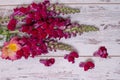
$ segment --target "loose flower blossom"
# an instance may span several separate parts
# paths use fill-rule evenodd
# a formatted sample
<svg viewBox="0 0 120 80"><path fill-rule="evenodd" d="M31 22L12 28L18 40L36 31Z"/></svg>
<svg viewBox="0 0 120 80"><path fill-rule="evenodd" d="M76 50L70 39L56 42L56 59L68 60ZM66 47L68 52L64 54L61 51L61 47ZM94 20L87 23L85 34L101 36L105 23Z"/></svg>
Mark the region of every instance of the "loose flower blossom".
<svg viewBox="0 0 120 80"><path fill-rule="evenodd" d="M93 56L94 54L94 56L103 58L107 58L108 56L107 50L105 46L101 46L96 52L94 52Z"/></svg>
<svg viewBox="0 0 120 80"><path fill-rule="evenodd" d="M44 64L46 66L50 66L54 64L55 63L55 59L53 58L49 58L51 59L40 59L40 63Z"/></svg>
<svg viewBox="0 0 120 80"><path fill-rule="evenodd" d="M87 61L85 62L81 62L79 65L79 67L83 67L84 69L84 71L88 71L89 69L93 69L95 66L93 62L91 61Z"/></svg>
<svg viewBox="0 0 120 80"><path fill-rule="evenodd" d="M21 49L21 45L18 43L17 38L18 37L13 37L10 41L5 43L2 49L2 53L1 56L3 59L7 59L14 60L18 59L17 55L17 51Z"/></svg>
<svg viewBox="0 0 120 80"><path fill-rule="evenodd" d="M75 63L75 58L78 58L79 56L77 52L76 51L72 51L70 54L66 54L64 58L68 60L70 62Z"/></svg>

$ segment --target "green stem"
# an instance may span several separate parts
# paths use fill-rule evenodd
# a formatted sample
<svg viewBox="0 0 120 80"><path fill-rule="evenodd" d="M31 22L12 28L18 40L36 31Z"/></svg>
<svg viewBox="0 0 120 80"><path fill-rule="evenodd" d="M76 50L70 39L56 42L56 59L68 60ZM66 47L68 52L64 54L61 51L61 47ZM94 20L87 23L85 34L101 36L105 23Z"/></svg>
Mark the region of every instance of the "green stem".
<svg viewBox="0 0 120 80"><path fill-rule="evenodd" d="M19 30L14 30L16 31L9 31L10 34L16 34L20 33Z"/></svg>
<svg viewBox="0 0 120 80"><path fill-rule="evenodd" d="M9 16L4 16L6 17L1 18L3 17L0 17L0 24L3 25L5 24L3 23L8 23L10 20ZM21 21L26 17L24 16L14 16L15 19L19 21Z"/></svg>

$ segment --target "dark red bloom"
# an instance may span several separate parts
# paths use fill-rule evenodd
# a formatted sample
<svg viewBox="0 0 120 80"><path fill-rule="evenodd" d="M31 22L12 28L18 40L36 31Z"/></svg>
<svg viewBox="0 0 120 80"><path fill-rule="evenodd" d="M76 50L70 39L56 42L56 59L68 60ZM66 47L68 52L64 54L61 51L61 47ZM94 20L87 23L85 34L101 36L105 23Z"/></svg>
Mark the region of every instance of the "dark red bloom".
<svg viewBox="0 0 120 80"><path fill-rule="evenodd" d="M32 36L37 37L39 33L36 29L32 29L30 33Z"/></svg>
<svg viewBox="0 0 120 80"><path fill-rule="evenodd" d="M24 47L22 48L18 51L17 52L17 57L19 58L24 57L26 60L30 55L30 48L28 47Z"/></svg>
<svg viewBox="0 0 120 80"><path fill-rule="evenodd" d="M107 48L106 50L105 46L101 46L96 52L95 51L93 55L97 57L106 58L108 57Z"/></svg>
<svg viewBox="0 0 120 80"><path fill-rule="evenodd" d="M70 53L70 56L72 56L76 58L80 57L79 56L77 52L75 51L74 51Z"/></svg>
<svg viewBox="0 0 120 80"><path fill-rule="evenodd" d="M23 56L27 59L30 55L30 47L28 46L26 46L22 48L23 54Z"/></svg>
<svg viewBox="0 0 120 80"><path fill-rule="evenodd" d="M91 61L87 61L85 62L81 62L79 65L79 67L83 67L84 69L84 71L88 71L89 69L93 69L95 66L93 62Z"/></svg>
<svg viewBox="0 0 120 80"><path fill-rule="evenodd" d="M23 15L27 13L28 11L28 9L24 7L19 7L21 8L15 8L14 11L14 15Z"/></svg>
<svg viewBox="0 0 120 80"><path fill-rule="evenodd" d="M29 33L29 32L31 29L31 27L26 25L24 25L21 27L21 31L24 32Z"/></svg>
<svg viewBox="0 0 120 80"><path fill-rule="evenodd" d="M46 66L50 66L54 64L55 63L55 59L53 58L49 58L51 59L40 59L40 63L44 64Z"/></svg>
<svg viewBox="0 0 120 80"><path fill-rule="evenodd" d="M78 58L79 56L77 52L75 51L71 52L70 54L66 54L64 58L68 60L70 62L74 63L75 62L75 58Z"/></svg>
<svg viewBox="0 0 120 80"><path fill-rule="evenodd" d="M32 24L33 20L32 18L26 18L25 20L26 24Z"/></svg>
<svg viewBox="0 0 120 80"><path fill-rule="evenodd" d="M31 4L27 7L30 12L34 12L39 11L41 10L41 6L38 4L33 2L32 4ZM45 6L45 5L44 4L44 6Z"/></svg>
<svg viewBox="0 0 120 80"><path fill-rule="evenodd" d="M34 19L36 20L40 20L41 18L41 13L38 11L34 13Z"/></svg>
<svg viewBox="0 0 120 80"><path fill-rule="evenodd" d="M15 19L11 19L8 24L7 27L8 29L12 31L15 30L17 22L17 20Z"/></svg>
<svg viewBox="0 0 120 80"><path fill-rule="evenodd" d="M17 53L17 58L19 59L23 57L23 51L22 50L18 50Z"/></svg>

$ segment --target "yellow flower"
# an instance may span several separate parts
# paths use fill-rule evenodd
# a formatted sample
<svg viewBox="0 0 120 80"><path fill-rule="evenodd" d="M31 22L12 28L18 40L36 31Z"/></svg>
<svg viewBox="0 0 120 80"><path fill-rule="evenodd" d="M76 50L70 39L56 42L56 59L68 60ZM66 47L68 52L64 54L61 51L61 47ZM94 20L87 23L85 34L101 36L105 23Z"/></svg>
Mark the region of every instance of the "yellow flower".
<svg viewBox="0 0 120 80"><path fill-rule="evenodd" d="M10 41L5 43L2 49L2 52L1 57L4 59L16 60L17 58L17 51L21 49L21 47L19 43L18 45L17 37L13 37Z"/></svg>

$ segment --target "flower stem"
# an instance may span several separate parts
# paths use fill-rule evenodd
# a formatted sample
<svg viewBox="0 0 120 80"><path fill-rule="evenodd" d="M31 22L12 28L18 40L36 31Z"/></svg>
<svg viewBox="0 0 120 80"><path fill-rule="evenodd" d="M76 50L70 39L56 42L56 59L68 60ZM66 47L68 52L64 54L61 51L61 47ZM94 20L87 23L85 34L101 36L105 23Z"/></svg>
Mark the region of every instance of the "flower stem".
<svg viewBox="0 0 120 80"><path fill-rule="evenodd" d="M6 22L7 24L10 20L10 17L6 16L4 17L0 17L0 25L6 25ZM15 19L18 21L22 21L25 17L26 16L14 16L14 20Z"/></svg>
<svg viewBox="0 0 120 80"><path fill-rule="evenodd" d="M9 31L10 34L16 34L20 33L19 30L14 30L16 31Z"/></svg>

